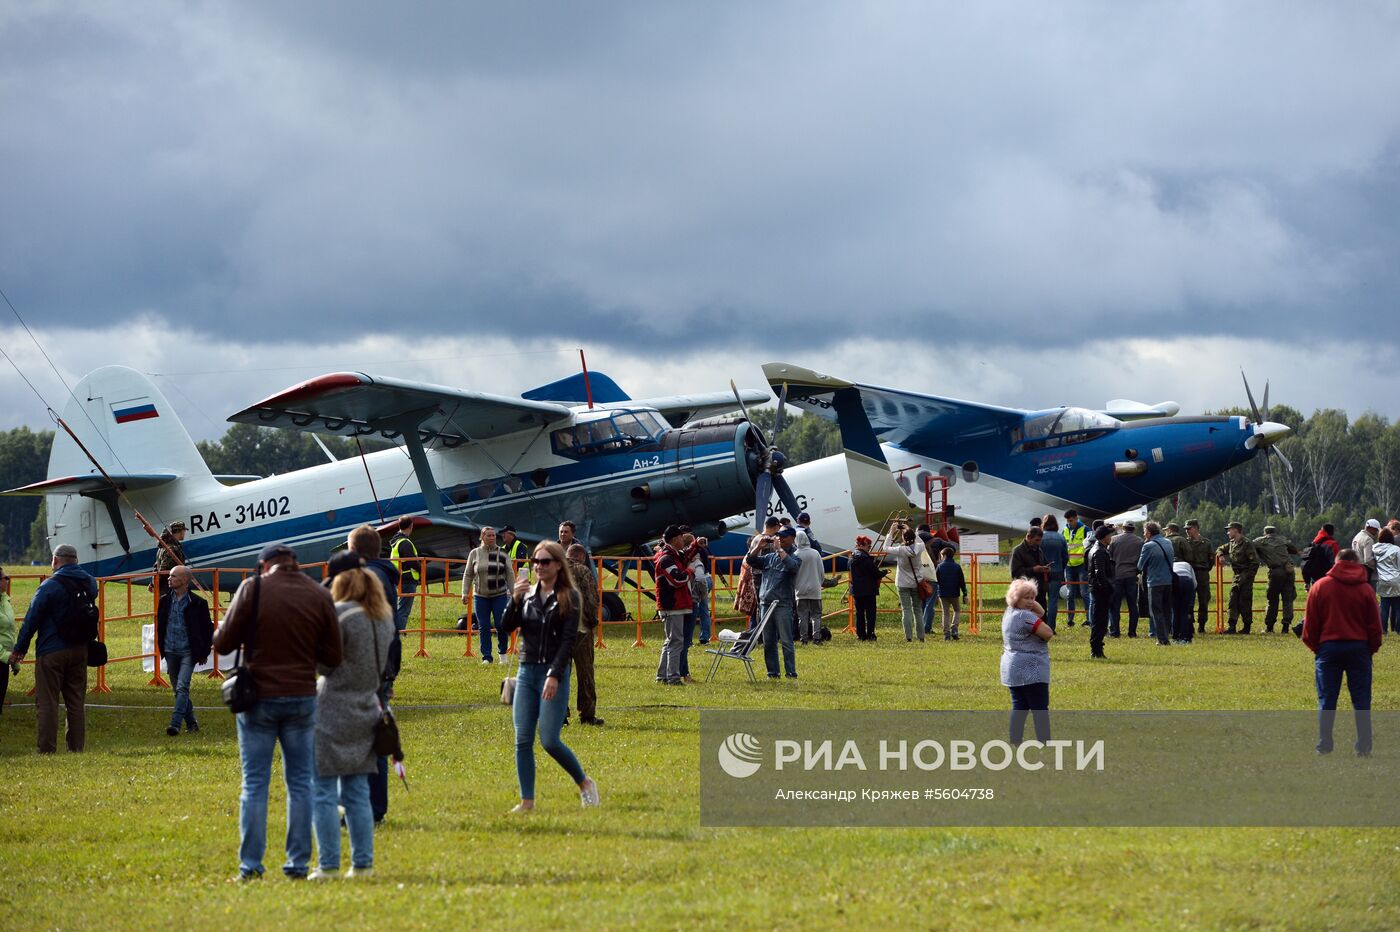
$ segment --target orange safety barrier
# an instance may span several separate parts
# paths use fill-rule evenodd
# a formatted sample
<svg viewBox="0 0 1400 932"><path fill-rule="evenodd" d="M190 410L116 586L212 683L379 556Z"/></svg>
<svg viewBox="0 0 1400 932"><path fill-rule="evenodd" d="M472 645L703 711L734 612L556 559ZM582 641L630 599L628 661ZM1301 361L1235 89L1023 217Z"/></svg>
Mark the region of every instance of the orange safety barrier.
<svg viewBox="0 0 1400 932"><path fill-rule="evenodd" d="M605 628L627 626L633 635L632 647L644 648L643 625L656 619L655 605L647 601L654 592L649 557L593 557L595 581L600 599L604 593L623 594L630 585L634 612L631 619L600 620L595 633L594 649L606 650ZM465 560L420 556L404 563L417 562L424 585L413 593L397 592L397 596L413 595L419 602L416 632L419 643L414 656L428 658L428 634L462 636L466 642L462 657L473 657L474 604L470 599L461 616L467 621L463 629L428 627L428 606L431 599L461 599L460 585L454 592L453 579L459 579ZM163 579L149 571L98 578L99 638L105 642L112 623L155 621ZM1000 598L983 600L985 588L1004 588L1010 580L986 578L981 558L995 557L1000 561L1004 555L966 552L969 594L964 612L969 635L980 634L980 617L987 615L999 617L1003 611ZM712 632L725 623L749 624L747 618L728 611L721 613L721 599L731 606L742 567L742 557L718 557L710 559L711 586L709 595ZM246 568L191 568L210 601L211 618L217 626L228 608L222 597L231 577L241 582L254 570ZM107 665L152 659L154 671L147 685L158 688L171 688L163 674L158 634L150 651L112 658L98 669L91 693L108 693ZM1226 627L1228 600L1223 566L1216 565L1212 582L1215 589L1215 633L1223 633ZM855 634L855 604L848 590L842 598L845 604L823 613L823 619L846 616L842 633ZM132 586L148 584L152 595L151 610L136 611ZM848 551L823 557L826 575L837 575L835 561L847 556ZM218 653L214 650L210 679L223 679ZM50 573L12 575L11 580L46 580ZM1256 598L1251 615L1266 613L1266 598ZM301 569L325 574L326 564L305 564ZM508 654L518 652L518 632L512 632ZM901 615L898 607L877 609L877 615ZM125 586L125 598L110 596L110 587ZM1255 596L1267 591L1267 580L1255 583ZM438 579L430 579L429 569L441 569ZM894 586L893 573L882 581L884 585ZM528 569L523 561L515 566L517 572ZM1088 583L1076 581L1068 584L1084 586Z"/></svg>
<svg viewBox="0 0 1400 932"><path fill-rule="evenodd" d="M972 558L969 594L972 605L970 613L973 620L970 626L971 633L977 634L976 620L979 615L1000 616L1004 610L1003 605L995 604L988 608L982 609L978 594L984 586L1004 588L1010 580L990 580L981 578L979 557L996 557L1002 567L1006 554L965 554ZM1228 611L1228 588L1226 582L1224 565L1217 563L1212 572L1212 586L1215 590L1211 614L1215 617L1215 634L1222 634L1226 631ZM1257 578L1252 587L1254 596L1251 606L1251 618L1258 616L1267 616L1267 580L1260 582ZM1298 593L1303 597L1295 601L1295 614L1301 615L1300 601L1305 604L1306 593ZM1069 585L1088 586L1087 582L1074 581L1065 583ZM1195 603L1193 599L1192 607L1193 627L1195 618Z"/></svg>
<svg viewBox="0 0 1400 932"><path fill-rule="evenodd" d="M98 639L106 643L109 623L130 621L155 623L163 579L169 573L153 574L149 569L141 572L96 578L98 592L99 630ZM242 568L206 568L190 567L204 595L210 599L211 620L217 625L227 608L221 604L222 592L220 585L233 575L241 581L254 570ZM107 682L107 667L112 664L153 659L153 674L147 685L159 688L170 688L170 683L163 677L158 633L155 634L152 651L117 657L109 657L107 663L97 668L94 684L89 692L94 694L109 693L111 689ZM147 585L152 598L150 611L136 611L132 589L134 585ZM113 614L121 609L109 598L108 589L114 586L125 586L125 602L123 614ZM215 679L224 679L224 674L219 668L219 653L215 650L212 654L212 668L206 676ZM41 583L49 574L10 577L16 579L38 579ZM324 573L324 564L307 564L302 569L321 569ZM35 660L25 659L24 664L33 664ZM33 696L36 690L32 687L27 695Z"/></svg>

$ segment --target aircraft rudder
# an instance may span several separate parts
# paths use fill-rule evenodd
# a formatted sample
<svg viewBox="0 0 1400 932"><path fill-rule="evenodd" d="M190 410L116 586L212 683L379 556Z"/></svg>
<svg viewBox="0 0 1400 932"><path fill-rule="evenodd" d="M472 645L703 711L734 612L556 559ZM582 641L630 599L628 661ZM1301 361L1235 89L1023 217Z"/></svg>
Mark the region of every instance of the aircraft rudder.
<svg viewBox="0 0 1400 932"><path fill-rule="evenodd" d="M63 420L102 467L110 474L168 474L180 477L211 477L211 472L168 399L146 375L124 366L106 366L89 373L76 384L63 409ZM87 475L97 472L91 461L61 428L57 431L49 462L48 479Z"/></svg>

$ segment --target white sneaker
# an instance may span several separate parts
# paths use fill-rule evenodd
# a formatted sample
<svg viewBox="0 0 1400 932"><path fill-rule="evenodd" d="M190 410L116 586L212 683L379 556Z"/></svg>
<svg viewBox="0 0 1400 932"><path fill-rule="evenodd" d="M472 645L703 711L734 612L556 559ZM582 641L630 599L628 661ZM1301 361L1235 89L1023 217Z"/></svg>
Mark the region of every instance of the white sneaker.
<svg viewBox="0 0 1400 932"><path fill-rule="evenodd" d="M591 807L596 807L600 805L600 796L598 787L595 781L591 779L586 779L580 790L581 805L586 808Z"/></svg>
<svg viewBox="0 0 1400 932"><path fill-rule="evenodd" d="M343 875L345 879L371 879L373 876L373 868L358 868L351 866Z"/></svg>
<svg viewBox="0 0 1400 932"><path fill-rule="evenodd" d="M338 874L333 871L325 871L318 867L308 873L306 879L309 881L327 881L337 879Z"/></svg>

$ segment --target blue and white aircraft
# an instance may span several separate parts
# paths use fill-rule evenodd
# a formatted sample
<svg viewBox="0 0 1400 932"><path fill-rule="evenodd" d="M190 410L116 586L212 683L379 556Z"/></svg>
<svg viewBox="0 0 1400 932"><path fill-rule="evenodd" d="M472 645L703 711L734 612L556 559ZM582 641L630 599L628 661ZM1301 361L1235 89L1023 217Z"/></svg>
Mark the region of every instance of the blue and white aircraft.
<svg viewBox="0 0 1400 932"><path fill-rule="evenodd" d="M153 566L157 547L133 512L133 507L154 524L186 523L185 554L195 566L250 567L264 544L284 541L307 563L325 559L359 524L372 523L387 534L401 515L415 516L418 549L438 556L463 557L480 526L512 524L526 542L554 538L560 520L572 519L590 551L605 552L657 537L668 523L689 523L699 534L722 535L722 517L754 504L756 479L767 474L773 450L747 420L704 418L769 399L764 391L693 394L633 401L606 375L573 376L513 398L357 373L328 374L297 385L231 415L230 421L353 437L376 436L401 444L390 449L270 477L213 476L167 399L149 379L128 367L110 366L91 372L75 386L63 418L110 478L108 482L74 440L61 430L54 439L47 480L3 493L46 496L49 542L76 546L83 568L100 576L140 572Z"/></svg>
<svg viewBox="0 0 1400 932"><path fill-rule="evenodd" d="M857 534L881 529L894 511L923 511L926 485L935 476L946 481L951 524L967 530L1020 537L1032 516L1076 509L1085 521L1129 512L1268 452L1283 457L1275 447L1292 429L1260 417L1176 416L1180 407L1170 401L1152 405L1116 400L1100 411L1074 407L1028 410L994 406L852 382L788 363L765 364L764 373L775 391L786 385L788 404L839 423L844 453L786 469L787 479L798 492L797 505L813 517L813 528L827 551L848 549ZM728 520L736 534L720 543L727 554L753 533L752 511ZM781 512L783 505L775 501L768 512Z"/></svg>

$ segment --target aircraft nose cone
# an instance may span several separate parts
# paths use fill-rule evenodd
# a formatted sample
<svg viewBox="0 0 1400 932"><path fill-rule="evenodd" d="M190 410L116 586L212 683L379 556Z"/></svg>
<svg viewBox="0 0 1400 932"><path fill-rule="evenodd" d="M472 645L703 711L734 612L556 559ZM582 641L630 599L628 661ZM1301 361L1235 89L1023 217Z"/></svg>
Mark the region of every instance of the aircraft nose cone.
<svg viewBox="0 0 1400 932"><path fill-rule="evenodd" d="M1269 421L1255 426L1255 433L1260 446L1270 446L1284 439L1292 433L1292 429L1284 424Z"/></svg>

